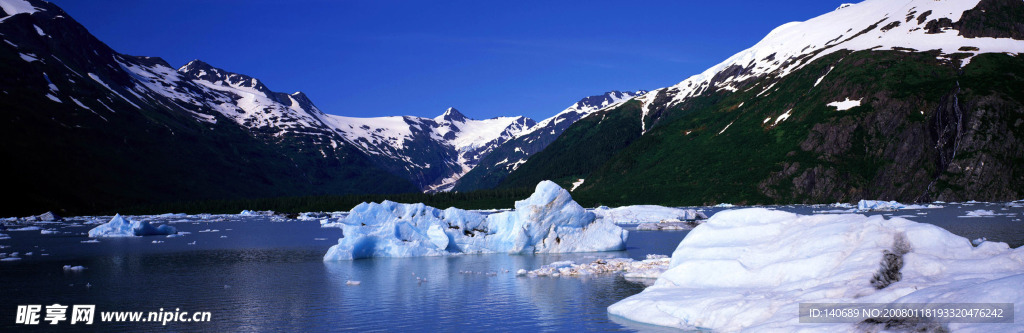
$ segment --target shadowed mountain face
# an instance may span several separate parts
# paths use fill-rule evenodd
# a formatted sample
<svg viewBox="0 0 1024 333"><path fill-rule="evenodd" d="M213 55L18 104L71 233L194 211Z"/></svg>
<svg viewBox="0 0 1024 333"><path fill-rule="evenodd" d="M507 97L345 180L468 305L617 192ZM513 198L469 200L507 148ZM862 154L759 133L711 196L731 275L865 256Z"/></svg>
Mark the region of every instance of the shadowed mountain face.
<svg viewBox="0 0 1024 333"><path fill-rule="evenodd" d="M15 194L5 207L5 214L32 214L48 210L82 211L153 202L317 194L405 192L417 189L411 182L377 167L365 153L352 146L318 119L323 116L304 95L274 93L256 79L211 71L200 77L189 71L179 73L159 58L126 56L113 51L57 7L45 2L4 0L0 22L0 98L2 153L8 165L5 182ZM285 132L266 124L275 122L308 123L302 131ZM211 80L226 80L222 86L205 84Z"/></svg>

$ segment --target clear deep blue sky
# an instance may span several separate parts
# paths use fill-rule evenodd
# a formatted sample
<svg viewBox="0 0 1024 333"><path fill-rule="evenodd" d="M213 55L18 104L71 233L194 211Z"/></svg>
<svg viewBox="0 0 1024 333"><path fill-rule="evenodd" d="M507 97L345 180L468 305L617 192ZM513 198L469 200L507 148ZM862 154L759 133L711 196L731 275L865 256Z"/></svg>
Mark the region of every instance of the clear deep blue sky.
<svg viewBox="0 0 1024 333"><path fill-rule="evenodd" d="M95 35L120 53L161 57L177 68L195 58L227 70L259 78L272 90L286 92L303 91L326 113L363 117L395 115L437 116L451 105L472 118L481 119L505 115L525 115L539 120L551 116L583 97L613 90L653 89L673 85L756 43L774 27L792 21L803 21L835 9L843 2L830 0L728 1L661 0L649 1L455 1L383 0L369 1L289 0L51 0L88 28Z"/></svg>

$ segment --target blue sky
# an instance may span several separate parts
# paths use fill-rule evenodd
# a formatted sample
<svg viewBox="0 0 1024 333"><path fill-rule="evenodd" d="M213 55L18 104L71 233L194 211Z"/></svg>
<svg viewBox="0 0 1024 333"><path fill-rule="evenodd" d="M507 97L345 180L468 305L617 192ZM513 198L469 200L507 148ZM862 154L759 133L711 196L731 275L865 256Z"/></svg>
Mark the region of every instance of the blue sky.
<svg viewBox="0 0 1024 333"><path fill-rule="evenodd" d="M476 119L507 115L525 115L539 120L555 114L581 98L613 90L653 89L673 85L756 43L774 27L792 21L803 21L835 9L844 1L801 0L787 1L695 1L681 0L649 1L345 1L311 0L272 1L260 0L52 0L114 49L125 54L163 57L175 68L197 58L217 67L259 78L272 90L286 92L303 91L326 113L362 117L404 115L435 117L451 106Z"/></svg>

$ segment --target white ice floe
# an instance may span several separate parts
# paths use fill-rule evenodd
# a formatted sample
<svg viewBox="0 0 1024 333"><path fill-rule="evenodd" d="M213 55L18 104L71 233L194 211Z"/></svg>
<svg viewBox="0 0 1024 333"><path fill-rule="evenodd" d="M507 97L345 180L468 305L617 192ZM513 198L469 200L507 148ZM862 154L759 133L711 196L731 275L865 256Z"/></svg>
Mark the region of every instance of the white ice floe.
<svg viewBox="0 0 1024 333"><path fill-rule="evenodd" d="M940 227L899 218L886 219L882 216L844 215L801 215L785 212L754 208L720 212L690 232L673 253L669 269L650 288L608 307L611 314L644 323L688 329L699 328L717 331L772 332L784 331L843 332L858 331L857 324L821 324L799 323L799 303L1024 303L1024 248L1010 249L1006 243L983 241L976 247L967 239L950 233ZM946 331L986 332L993 330L992 324L942 323ZM1000 331L1022 331L1023 324L999 325ZM1022 319L1024 307L1016 306L1014 316Z"/></svg>
<svg viewBox="0 0 1024 333"><path fill-rule="evenodd" d="M932 209L943 208L943 206L933 204L921 205L911 205L900 203L896 201L865 200L864 200L860 200L858 203L857 209L861 211L891 211L907 209Z"/></svg>
<svg viewBox="0 0 1024 333"><path fill-rule="evenodd" d="M356 286L361 284L361 281L349 280L347 280L346 283L346 285L352 286Z"/></svg>
<svg viewBox="0 0 1024 333"><path fill-rule="evenodd" d="M658 231L681 230L690 230L699 225L699 221L661 221L663 222L649 223L642 223L637 226L637 230L646 231Z"/></svg>
<svg viewBox="0 0 1024 333"><path fill-rule="evenodd" d="M154 226L147 222L143 221L137 221L127 220L117 214L107 223L100 225L88 231L88 236L93 238L100 237L125 237L155 235L167 235L176 233L176 229L168 225L162 225L158 227Z"/></svg>
<svg viewBox="0 0 1024 333"><path fill-rule="evenodd" d="M602 219L617 223L633 223L654 222L680 220L690 220L707 219L707 217L703 212L692 209L684 209L667 207L652 205L636 205L613 208L602 206L592 210L592 212Z"/></svg>
<svg viewBox="0 0 1024 333"><path fill-rule="evenodd" d="M262 211L244 210L238 215L245 216L273 216L277 213L275 212L270 210Z"/></svg>
<svg viewBox="0 0 1024 333"><path fill-rule="evenodd" d="M67 272L80 272L86 270L86 267L82 266L63 265L63 270Z"/></svg>
<svg viewBox="0 0 1024 333"><path fill-rule="evenodd" d="M650 279L657 278L669 267L670 259L663 255L648 255L646 260L639 261L628 258L597 259L590 263L577 264L572 261L560 261L548 264L534 270L521 269L516 272L517 276L535 277L542 276L550 276L554 277L565 276L573 277L597 274L614 273L623 273L626 278L646 278Z"/></svg>
<svg viewBox="0 0 1024 333"><path fill-rule="evenodd" d="M549 180L537 184L535 193L528 198L515 203L515 210L487 215L455 208L442 210L421 204L403 204L387 201L380 203L364 203L353 208L349 214L337 222L343 230L343 237L325 254L324 261L380 257L406 257L446 255L450 253L554 253L611 251L624 249L627 231L590 213L573 201L568 192Z"/></svg>
<svg viewBox="0 0 1024 333"><path fill-rule="evenodd" d="M991 210L987 210L977 209L979 210L968 211L965 216L960 216L963 217L991 217L999 215L995 213Z"/></svg>

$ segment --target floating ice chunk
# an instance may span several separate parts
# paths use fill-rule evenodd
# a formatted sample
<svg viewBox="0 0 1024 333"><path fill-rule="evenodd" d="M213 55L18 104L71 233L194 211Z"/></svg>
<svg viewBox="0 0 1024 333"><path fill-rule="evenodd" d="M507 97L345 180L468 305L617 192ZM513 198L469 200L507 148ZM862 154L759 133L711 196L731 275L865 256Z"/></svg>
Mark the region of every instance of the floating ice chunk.
<svg viewBox="0 0 1024 333"><path fill-rule="evenodd" d="M83 266L81 266L63 265L63 270L67 272L79 272L83 271L87 268Z"/></svg>
<svg viewBox="0 0 1024 333"><path fill-rule="evenodd" d="M716 205L713 207L726 208L730 208L735 207L735 205L728 203L721 203Z"/></svg>
<svg viewBox="0 0 1024 333"><path fill-rule="evenodd" d="M577 264L572 261L560 261L548 264L534 270L521 269L516 272L517 276L533 277L542 276L563 276L572 277L596 274L623 273L626 278L657 278L669 267L670 259L666 256L648 255L647 260L639 261L628 258L597 259L590 263Z"/></svg>
<svg viewBox="0 0 1024 333"><path fill-rule="evenodd" d="M1024 303L1024 292L1020 287L1024 281L1024 248L1012 249L1004 243L986 241L975 247L965 238L954 235L937 226L896 218L856 215L802 215L764 209L743 209L720 212L690 232L673 253L669 269L650 287L609 307L610 314L645 323L688 329L699 328L717 331L857 331L853 324L800 324L797 317L799 303ZM990 324L949 324L950 330L987 331ZM891 258L897 259L903 265L893 265Z"/></svg>
<svg viewBox="0 0 1024 333"><path fill-rule="evenodd" d="M352 286L356 286L361 284L361 281L349 280L347 280L346 283L346 285Z"/></svg>
<svg viewBox="0 0 1024 333"><path fill-rule="evenodd" d="M8 257L0 259L0 261L7 262L18 261L22 259L23 258L17 257Z"/></svg>
<svg viewBox="0 0 1024 333"><path fill-rule="evenodd" d="M571 199L570 193L549 180L539 183L533 196L515 203L515 210L487 215L455 208L441 210L421 204L403 204L387 201L380 203L364 203L354 207L348 215L337 222L342 228L344 237L328 250L323 260L347 260L374 257L396 257L439 256L451 253L542 253L606 251L623 249L627 235L626 231L610 222L597 219L593 213L588 212Z"/></svg>
<svg viewBox="0 0 1024 333"><path fill-rule="evenodd" d="M41 230L41 228L40 227L32 226L26 226L28 227L24 227L15 229L10 229L7 231L34 231Z"/></svg>
<svg viewBox="0 0 1024 333"><path fill-rule="evenodd" d="M861 211L893 211L905 209L929 209L944 208L941 206L932 204L924 205L909 205L893 201L867 200L859 200L857 209Z"/></svg>
<svg viewBox="0 0 1024 333"><path fill-rule="evenodd" d="M642 223L637 226L637 230L654 231L683 230L689 230L700 224L696 221L664 221L657 223Z"/></svg>
<svg viewBox="0 0 1024 333"><path fill-rule="evenodd" d="M80 243L100 243L100 241L96 239L90 239L92 240L80 241Z"/></svg>
<svg viewBox="0 0 1024 333"><path fill-rule="evenodd" d="M155 235L167 235L176 233L176 229L173 226L163 225L156 227L144 221L136 221L126 220L117 213L108 223L95 227L88 232L88 236L93 238L100 237L125 237Z"/></svg>
<svg viewBox="0 0 1024 333"><path fill-rule="evenodd" d="M707 217L703 212L692 209L684 209L667 207L652 205L637 205L612 208L602 206L591 211L602 219L617 223L632 223L655 222L670 220L692 220L707 219Z"/></svg>
<svg viewBox="0 0 1024 333"><path fill-rule="evenodd" d="M238 215L245 216L273 216L277 213L271 210L259 211L248 210L244 210Z"/></svg>
<svg viewBox="0 0 1024 333"><path fill-rule="evenodd" d="M988 217L995 216L998 215L991 210L984 210L980 209L978 210L968 211L964 217Z"/></svg>

